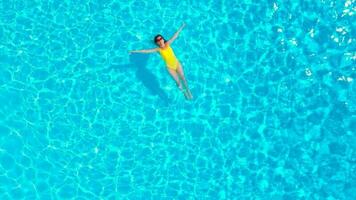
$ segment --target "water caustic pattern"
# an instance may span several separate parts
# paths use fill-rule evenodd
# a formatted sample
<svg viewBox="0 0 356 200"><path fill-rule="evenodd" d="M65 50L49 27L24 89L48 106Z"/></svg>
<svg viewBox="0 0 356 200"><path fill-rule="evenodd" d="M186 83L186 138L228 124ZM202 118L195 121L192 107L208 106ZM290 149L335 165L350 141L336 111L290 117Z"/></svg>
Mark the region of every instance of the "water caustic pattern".
<svg viewBox="0 0 356 200"><path fill-rule="evenodd" d="M5 1L0 3L0 199L274 199L356 199L356 151L355 40L355 0L246 1L140 1L81 0L65 1ZM129 50L153 48L152 38L159 32L169 39L184 21L187 25L172 46L183 67L194 97L193 101L186 101L169 76L158 54L128 54Z"/></svg>

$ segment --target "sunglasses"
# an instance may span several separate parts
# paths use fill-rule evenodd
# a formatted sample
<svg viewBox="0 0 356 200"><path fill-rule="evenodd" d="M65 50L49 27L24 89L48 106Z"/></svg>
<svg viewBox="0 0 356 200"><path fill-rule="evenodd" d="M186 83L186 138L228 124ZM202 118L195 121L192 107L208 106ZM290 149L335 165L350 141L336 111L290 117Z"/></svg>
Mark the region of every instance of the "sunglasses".
<svg viewBox="0 0 356 200"><path fill-rule="evenodd" d="M158 42L164 38L160 37L156 39L156 42Z"/></svg>

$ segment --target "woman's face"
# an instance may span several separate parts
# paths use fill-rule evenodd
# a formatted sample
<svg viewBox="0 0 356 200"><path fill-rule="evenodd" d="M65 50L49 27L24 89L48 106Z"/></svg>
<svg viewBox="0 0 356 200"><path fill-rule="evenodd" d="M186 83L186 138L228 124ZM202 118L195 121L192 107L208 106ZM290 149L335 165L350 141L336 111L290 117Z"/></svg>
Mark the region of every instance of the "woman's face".
<svg viewBox="0 0 356 200"><path fill-rule="evenodd" d="M161 37L157 37L156 42L157 45L162 48L163 47L165 46L164 41L165 40Z"/></svg>

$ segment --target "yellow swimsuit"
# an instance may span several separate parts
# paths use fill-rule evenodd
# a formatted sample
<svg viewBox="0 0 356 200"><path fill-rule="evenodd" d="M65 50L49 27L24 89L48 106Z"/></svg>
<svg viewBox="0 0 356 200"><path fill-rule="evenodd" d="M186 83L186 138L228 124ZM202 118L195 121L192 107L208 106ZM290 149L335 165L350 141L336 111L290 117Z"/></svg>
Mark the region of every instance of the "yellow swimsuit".
<svg viewBox="0 0 356 200"><path fill-rule="evenodd" d="M171 47L168 44L168 47L164 49L160 48L159 47L159 52L161 55L166 64L167 67L171 69L176 70L178 66L178 62L179 63Z"/></svg>

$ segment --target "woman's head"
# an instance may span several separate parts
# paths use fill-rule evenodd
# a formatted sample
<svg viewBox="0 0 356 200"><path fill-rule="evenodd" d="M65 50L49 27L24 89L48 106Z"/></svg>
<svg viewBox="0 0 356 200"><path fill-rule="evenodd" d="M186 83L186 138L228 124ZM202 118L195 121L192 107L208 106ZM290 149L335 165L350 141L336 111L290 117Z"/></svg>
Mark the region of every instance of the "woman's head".
<svg viewBox="0 0 356 200"><path fill-rule="evenodd" d="M159 46L160 47L164 47L164 45L166 41L163 37L163 36L159 34L155 36L154 40L155 44Z"/></svg>

